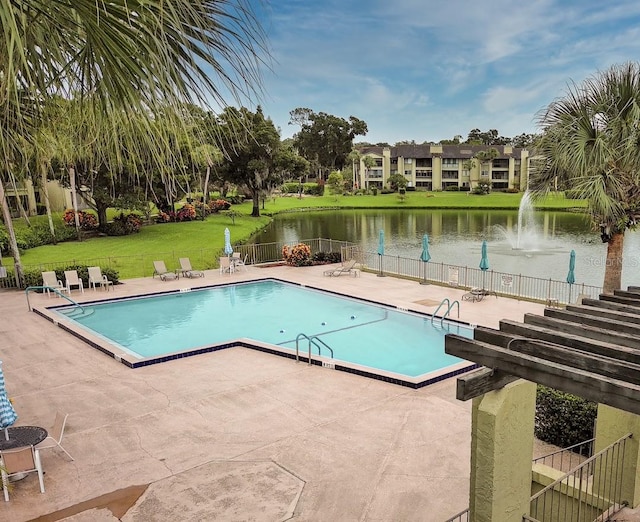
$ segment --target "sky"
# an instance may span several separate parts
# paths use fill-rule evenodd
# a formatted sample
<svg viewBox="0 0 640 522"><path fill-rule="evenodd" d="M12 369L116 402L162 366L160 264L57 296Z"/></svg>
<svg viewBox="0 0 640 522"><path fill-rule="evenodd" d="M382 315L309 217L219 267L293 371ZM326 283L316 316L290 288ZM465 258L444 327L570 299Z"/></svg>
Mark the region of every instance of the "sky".
<svg viewBox="0 0 640 522"><path fill-rule="evenodd" d="M640 3L636 0L535 0L528 2L501 0L482 2L469 0L271 0L262 7L259 15L268 39L272 64L263 74L263 96L256 100L281 131L282 139L290 137L300 128L289 123L291 109L303 107L345 118L354 116L367 122L368 134L356 138L356 142L438 141L460 135L465 139L471 129L497 129L502 137L537 132L536 116L555 99L564 95L572 82L577 84L613 65L640 59Z"/></svg>

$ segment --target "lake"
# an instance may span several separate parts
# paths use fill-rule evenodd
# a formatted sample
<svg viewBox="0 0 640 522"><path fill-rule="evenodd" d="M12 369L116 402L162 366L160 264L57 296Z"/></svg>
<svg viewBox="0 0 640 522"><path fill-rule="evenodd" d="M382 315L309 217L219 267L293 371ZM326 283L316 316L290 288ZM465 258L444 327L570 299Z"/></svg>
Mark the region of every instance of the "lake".
<svg viewBox="0 0 640 522"><path fill-rule="evenodd" d="M569 254L572 249L576 251L576 283L602 286L606 259L606 245L601 242L599 232L592 230L588 220L583 214L568 212L534 212L522 223L518 241L518 212L497 210L431 210L425 209L401 210L360 210L318 211L281 214L276 216L272 224L254 238L258 243L281 242L293 243L303 239L328 238L359 243L368 251L375 252L378 246L379 229L385 230L385 254L416 258L420 257L422 234L429 234L431 263L441 262L473 267L479 266L481 241L487 239L490 269L498 271L564 281L568 273ZM623 267L623 287L640 284L640 280L637 276L640 263L640 232L626 232Z"/></svg>

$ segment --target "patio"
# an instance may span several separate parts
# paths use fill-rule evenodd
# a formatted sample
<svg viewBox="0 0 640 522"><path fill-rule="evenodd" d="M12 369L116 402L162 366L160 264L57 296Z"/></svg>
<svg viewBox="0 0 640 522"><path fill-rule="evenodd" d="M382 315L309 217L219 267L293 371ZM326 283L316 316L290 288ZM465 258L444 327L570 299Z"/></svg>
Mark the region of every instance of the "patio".
<svg viewBox="0 0 640 522"><path fill-rule="evenodd" d="M243 348L235 348L132 370L92 348L28 310L23 292L2 291L0 302L2 344L0 348L8 390L19 416L17 425L50 425L57 409L70 414L63 444L76 459L71 463L63 454L50 451L42 453L46 492L41 495L33 476L16 484L9 503L0 503L0 519L20 522L53 513L43 520L55 520L79 512L72 520L204 520L418 520L442 520L467 507L470 436L470 404L455 400L455 378L416 391ZM444 297L460 300L465 291L362 273L360 277L323 277L323 266L304 268L279 267L257 268L222 276L217 270L207 272L204 279L161 282L151 278L129 280L115 288L116 296L266 277L280 278L431 314ZM492 297L477 303L461 302L460 320L496 327L500 318L522 319L524 312L541 313L543 305ZM56 299L32 294L33 306L56 304ZM87 300L115 295L89 291L71 297Z"/></svg>

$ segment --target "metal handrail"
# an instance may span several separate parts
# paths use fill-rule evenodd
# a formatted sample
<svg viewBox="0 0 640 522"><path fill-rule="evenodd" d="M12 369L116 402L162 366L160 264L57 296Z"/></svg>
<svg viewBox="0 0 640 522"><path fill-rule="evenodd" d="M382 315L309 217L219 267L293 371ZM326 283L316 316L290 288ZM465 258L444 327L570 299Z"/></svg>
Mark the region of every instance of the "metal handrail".
<svg viewBox="0 0 640 522"><path fill-rule="evenodd" d="M58 295L58 296L62 297L70 302L77 307L84 313L84 307L69 297L65 295L57 289L53 287L47 286L30 286L25 289L25 293L27 301L29 311L32 311L32 307L30 305L29 296L29 292L33 290L48 290L52 291Z"/></svg>
<svg viewBox="0 0 640 522"><path fill-rule="evenodd" d="M454 300L453 302L450 302L449 298L444 298L438 306L435 311L432 315L431 320L432 325L434 318L441 307L446 303L448 304L447 309L444 314L444 315L440 317L440 326L442 326L445 318L449 316L452 309L457 304L457 316L459 319L460 313L460 304L458 300Z"/></svg>
<svg viewBox="0 0 640 522"><path fill-rule="evenodd" d="M323 341L316 335L310 337L303 333L299 333L296 337L296 361L299 361L299 339L303 338L307 339L308 343L308 364L311 365L311 347L313 343L318 349L318 354L321 355L321 348L320 343L324 346L330 351L332 360L334 357L334 353L332 348Z"/></svg>

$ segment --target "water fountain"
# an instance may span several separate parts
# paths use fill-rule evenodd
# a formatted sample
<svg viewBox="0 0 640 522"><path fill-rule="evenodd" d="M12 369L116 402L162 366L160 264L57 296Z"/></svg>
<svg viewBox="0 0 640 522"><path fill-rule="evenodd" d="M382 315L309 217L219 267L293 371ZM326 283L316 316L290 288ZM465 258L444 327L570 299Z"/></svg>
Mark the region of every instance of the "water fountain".
<svg viewBox="0 0 640 522"><path fill-rule="evenodd" d="M517 225L512 229L508 229L499 225L495 227L505 238L509 243L512 250L531 252L535 252L541 250L542 246L542 241L534 217L534 209L532 199L530 192L526 190L521 200L518 212Z"/></svg>

